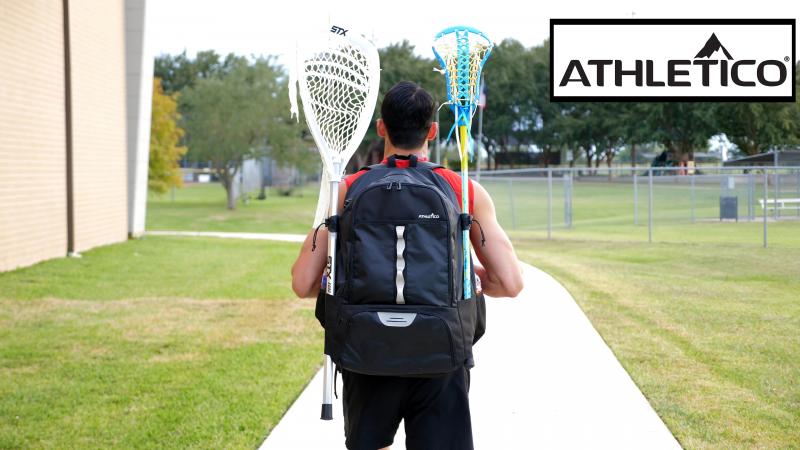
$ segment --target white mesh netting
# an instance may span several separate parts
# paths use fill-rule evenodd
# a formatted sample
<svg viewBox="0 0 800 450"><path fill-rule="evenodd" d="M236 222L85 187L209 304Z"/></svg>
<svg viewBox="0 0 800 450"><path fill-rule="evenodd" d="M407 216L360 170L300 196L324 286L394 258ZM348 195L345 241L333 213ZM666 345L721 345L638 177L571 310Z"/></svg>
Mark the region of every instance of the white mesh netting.
<svg viewBox="0 0 800 450"><path fill-rule="evenodd" d="M358 49L348 46L338 48L316 54L303 62L303 81L306 85L311 102L310 106L328 150L340 155L347 150L348 144L352 141L363 111L367 105L366 101L369 90L368 64L365 55Z"/></svg>
<svg viewBox="0 0 800 450"><path fill-rule="evenodd" d="M480 72L487 54L492 48L492 43L484 36L467 31L455 31L441 36L435 40L433 47L440 59L447 76L448 99L451 103L464 107L474 106L479 96L479 82Z"/></svg>
<svg viewBox="0 0 800 450"><path fill-rule="evenodd" d="M377 50L371 43L359 36L347 37L327 33L324 37L308 40L298 46L296 70L292 78L298 81L306 120L322 157L325 167L315 221L315 225L324 220L328 211L330 180L340 178L346 164L358 147L370 123L376 103L379 78L379 67ZM293 112L296 113L295 94L290 90Z"/></svg>

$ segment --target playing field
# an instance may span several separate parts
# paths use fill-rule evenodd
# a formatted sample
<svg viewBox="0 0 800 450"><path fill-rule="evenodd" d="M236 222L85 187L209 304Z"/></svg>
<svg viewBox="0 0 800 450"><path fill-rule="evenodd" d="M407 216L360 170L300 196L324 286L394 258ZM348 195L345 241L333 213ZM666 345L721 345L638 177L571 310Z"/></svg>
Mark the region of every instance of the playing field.
<svg viewBox="0 0 800 450"><path fill-rule="evenodd" d="M654 242L669 242L678 244L709 243L763 245L763 212L758 201L764 193L762 185L756 185L752 210L748 210L748 196L746 185L739 183L733 191L725 194L737 196L739 221L719 220L720 177L708 177L691 188L686 177L654 177L652 210ZM562 179L554 179L552 191L551 234L555 237L568 239L634 241L648 242L648 213L649 189L646 177L639 177L636 194L630 177L608 181L599 176L585 179L576 178L572 185L572 221L569 227L565 219L564 183ZM493 197L501 224L509 231L533 231L535 236L546 237L548 220L548 191L546 177L507 178L485 177L480 181ZM784 247L800 247L800 208L781 211L780 220L775 221L773 211L768 209L768 243ZM796 186L785 183L783 189L787 195L800 197L794 193ZM770 185L770 196L775 186Z"/></svg>
<svg viewBox="0 0 800 450"><path fill-rule="evenodd" d="M647 244L647 184L639 180L639 225L634 225L633 190L629 183L574 181L572 229L564 228L562 184L553 183L553 240L545 240L547 219L546 180L492 182L484 177L483 183L494 197L501 223L510 231L521 258L550 272L570 290L574 297L681 443L689 448L790 447L799 440L800 390L795 381L800 378L800 342L795 331L800 323L800 306L796 301L800 286L800 222L788 219L768 222L770 248L762 249L761 208L754 222L746 221L747 204L739 203L742 222L718 222L719 184L695 185L695 223L691 222L692 189L661 178L654 183L654 244ZM298 208L313 208L313 194L295 202ZM509 185L513 190L515 210L512 217ZM297 229L308 230L304 222Z"/></svg>
<svg viewBox="0 0 800 450"><path fill-rule="evenodd" d="M49 261L26 269L0 274L0 447L151 447L154 441L165 447L254 447L277 421L320 363L321 337L309 302L292 299L288 270L297 250L296 244L212 239L149 237L92 251L80 258ZM511 233L521 258L551 273L566 286L674 434L686 448L790 448L800 441L800 342L796 331L800 325L800 221L770 223L770 248L762 249L760 223L701 221L693 224L686 218L656 220L654 244L647 244L646 203L640 205L640 226L634 226L626 188L599 183L595 186L574 184L573 229L553 228L554 240L546 240L546 198L536 185L515 192L516 228ZM316 200L313 185L300 197L270 196L227 212L224 191L217 185L194 185L149 202L148 229L305 233L310 227ZM513 226L501 187L489 186L504 226ZM712 204L705 214L716 213Z"/></svg>
<svg viewBox="0 0 800 450"><path fill-rule="evenodd" d="M746 247L742 245L639 243L614 241L550 240L517 236L515 243L521 258L548 272L565 285L658 413L685 448L795 448L800 438L800 338L797 332L800 327L800 249Z"/></svg>

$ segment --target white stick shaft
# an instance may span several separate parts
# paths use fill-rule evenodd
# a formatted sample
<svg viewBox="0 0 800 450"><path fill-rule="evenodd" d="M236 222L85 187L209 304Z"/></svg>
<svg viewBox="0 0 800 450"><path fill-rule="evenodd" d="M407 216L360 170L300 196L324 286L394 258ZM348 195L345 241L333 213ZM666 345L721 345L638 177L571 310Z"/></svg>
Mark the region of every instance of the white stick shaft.
<svg viewBox="0 0 800 450"><path fill-rule="evenodd" d="M328 256L327 269L326 292L330 295L334 295L335 291L336 247L336 241L337 233L328 229ZM326 354L324 358L323 403L323 410L325 410L325 405L332 405L333 401L333 385L334 373L333 364L330 356ZM338 198L339 190L337 177L335 181L330 181L330 199L329 208L331 217L338 215Z"/></svg>
<svg viewBox="0 0 800 450"><path fill-rule="evenodd" d="M336 245L336 241L337 233L330 230L328 230L328 258L327 265L328 277L326 285L326 292L331 295L334 295L335 291L335 277ZM330 189L329 218L338 214L338 181L330 181Z"/></svg>

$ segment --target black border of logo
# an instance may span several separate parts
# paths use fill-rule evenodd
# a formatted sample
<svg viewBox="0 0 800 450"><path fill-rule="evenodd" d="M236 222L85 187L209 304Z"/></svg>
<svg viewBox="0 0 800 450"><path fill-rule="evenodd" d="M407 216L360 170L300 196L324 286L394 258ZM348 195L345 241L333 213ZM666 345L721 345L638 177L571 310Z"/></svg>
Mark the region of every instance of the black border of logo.
<svg viewBox="0 0 800 450"><path fill-rule="evenodd" d="M792 90L792 95L779 97L735 96L613 96L554 96L554 52L555 44L553 35L554 25L627 25L631 24L656 25L792 25L792 80L796 86L796 69L797 65L796 52L796 19L652 19L550 19L550 102L632 102L637 101L660 102L796 102L796 88Z"/></svg>

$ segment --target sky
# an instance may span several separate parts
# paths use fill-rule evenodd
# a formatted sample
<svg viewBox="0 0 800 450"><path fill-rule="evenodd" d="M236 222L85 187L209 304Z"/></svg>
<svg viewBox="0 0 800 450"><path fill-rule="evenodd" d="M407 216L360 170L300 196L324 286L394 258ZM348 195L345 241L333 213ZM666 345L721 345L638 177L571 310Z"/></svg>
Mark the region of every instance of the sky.
<svg viewBox="0 0 800 450"><path fill-rule="evenodd" d="M147 5L147 29L149 45L154 54L176 54L186 50L190 56L201 50L212 49L221 54L233 53L241 55L286 55L291 51L297 38L304 33L328 29L332 23L367 36L379 47L407 39L415 46L419 54L431 57L430 46L433 36L440 30L453 25L469 25L480 29L496 42L512 37L527 46L539 45L549 36L549 18L800 18L800 1L734 1L672 0L668 1L622 0L591 1L579 0L562 1L506 0L466 1L363 1L279 0L150 0Z"/></svg>

